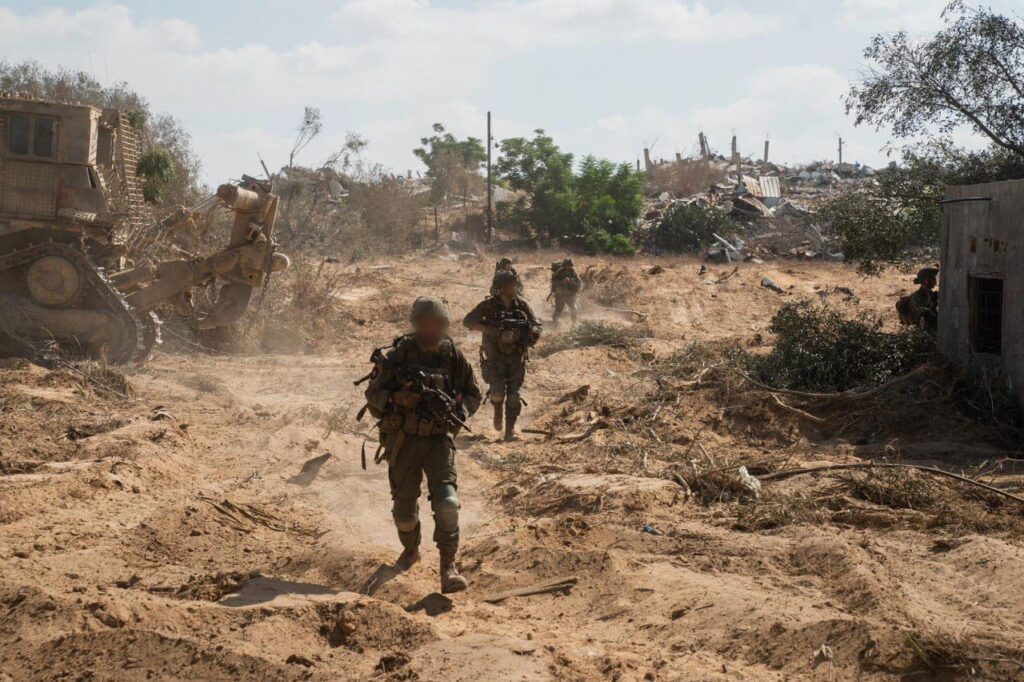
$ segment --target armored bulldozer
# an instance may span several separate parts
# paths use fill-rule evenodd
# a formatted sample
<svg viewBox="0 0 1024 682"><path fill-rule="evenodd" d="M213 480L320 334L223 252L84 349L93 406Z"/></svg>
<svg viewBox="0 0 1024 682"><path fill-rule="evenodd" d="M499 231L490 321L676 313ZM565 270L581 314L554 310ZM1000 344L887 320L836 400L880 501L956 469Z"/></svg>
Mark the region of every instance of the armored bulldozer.
<svg viewBox="0 0 1024 682"><path fill-rule="evenodd" d="M155 223L144 200L136 172L140 151L140 136L127 115L116 110L0 97L0 354L32 355L53 343L84 355L125 363L145 361L159 339L160 322L155 312L162 304L188 305L195 287L220 284L215 304L196 324L207 329L230 324L244 315L253 293L271 273L288 267L288 257L276 252L272 236L279 201L268 184L246 176L239 184L222 184L215 195L191 208L181 208ZM142 246L165 238L170 231L219 206L235 213L225 248L210 256L174 260L134 262Z"/></svg>

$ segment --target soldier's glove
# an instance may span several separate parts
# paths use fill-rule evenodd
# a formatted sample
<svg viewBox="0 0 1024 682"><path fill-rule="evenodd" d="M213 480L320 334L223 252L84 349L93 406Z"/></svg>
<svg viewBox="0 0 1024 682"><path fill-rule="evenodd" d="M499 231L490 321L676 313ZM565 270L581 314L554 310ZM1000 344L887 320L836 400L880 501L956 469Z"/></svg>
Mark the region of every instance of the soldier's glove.
<svg viewBox="0 0 1024 682"><path fill-rule="evenodd" d="M421 395L413 391L401 390L392 394L392 402L397 405L408 409L412 409L416 407L421 400Z"/></svg>
<svg viewBox="0 0 1024 682"><path fill-rule="evenodd" d="M539 340L541 335L541 331L536 328L532 328L529 333L528 338L528 342L531 347L535 346Z"/></svg>

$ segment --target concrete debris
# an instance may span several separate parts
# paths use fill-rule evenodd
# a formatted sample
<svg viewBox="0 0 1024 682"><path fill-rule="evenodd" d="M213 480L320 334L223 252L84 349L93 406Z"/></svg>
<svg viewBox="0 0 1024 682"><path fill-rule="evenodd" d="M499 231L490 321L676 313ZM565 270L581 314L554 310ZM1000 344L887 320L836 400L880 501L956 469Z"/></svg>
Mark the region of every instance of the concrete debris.
<svg viewBox="0 0 1024 682"><path fill-rule="evenodd" d="M769 277L766 276L761 279L761 287L765 288L780 294L784 293L784 290Z"/></svg>
<svg viewBox="0 0 1024 682"><path fill-rule="evenodd" d="M709 152L700 159L685 159L679 156L673 161L650 161L648 167L650 191L645 212L639 226L641 230L653 230L661 221L667 210L676 205L696 205L703 209L716 209L731 217L741 225L744 244L739 253L716 240L703 254L708 260L724 263L757 260L761 262L782 257L786 258L842 260L844 256L816 222L815 211L821 203L839 192L861 185L875 182L876 170L857 163L816 162L801 166L787 166L766 162L763 158L751 160L738 156L728 158ZM679 184L658 179L695 176L708 178L707 189L694 193L678 193Z"/></svg>

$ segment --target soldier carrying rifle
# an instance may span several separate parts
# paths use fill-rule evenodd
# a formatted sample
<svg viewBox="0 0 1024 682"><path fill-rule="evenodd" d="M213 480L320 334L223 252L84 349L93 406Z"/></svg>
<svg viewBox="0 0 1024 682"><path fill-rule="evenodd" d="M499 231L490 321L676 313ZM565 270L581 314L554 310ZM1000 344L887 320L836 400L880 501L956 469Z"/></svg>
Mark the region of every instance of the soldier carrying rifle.
<svg viewBox="0 0 1024 682"><path fill-rule="evenodd" d="M540 338L541 326L528 303L518 293L519 279L513 272L501 271L494 276L494 286L497 292L478 304L464 319L463 323L468 329L483 332L481 348L481 370L484 380L489 386L488 392L494 411L493 423L496 431L504 431L504 440L511 441L516 439L515 427L522 408L521 389L525 379L529 350Z"/></svg>
<svg viewBox="0 0 1024 682"><path fill-rule="evenodd" d="M468 583L458 572L455 562L459 541L459 502L456 494L457 476L455 461L454 436L481 404L482 396L470 364L448 335L449 317L446 305L436 298L421 297L414 302L411 317L413 332L397 339L389 352L374 351L375 367L365 394L369 411L378 421L382 447L379 459L386 459L393 502L392 514L404 550L396 563L400 569L407 570L420 559L419 547L421 536L418 501L425 473L435 525L433 538L440 551L440 573L442 593L464 590Z"/></svg>

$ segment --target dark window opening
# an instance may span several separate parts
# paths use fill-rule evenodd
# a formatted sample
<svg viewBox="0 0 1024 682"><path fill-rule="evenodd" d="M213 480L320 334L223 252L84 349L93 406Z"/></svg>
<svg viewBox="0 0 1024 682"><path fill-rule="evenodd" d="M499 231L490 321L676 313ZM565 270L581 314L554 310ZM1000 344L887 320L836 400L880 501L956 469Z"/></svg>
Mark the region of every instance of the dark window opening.
<svg viewBox="0 0 1024 682"><path fill-rule="evenodd" d="M1003 295L1003 279L969 277L970 299L971 344L976 353L1001 354Z"/></svg>
<svg viewBox="0 0 1024 682"><path fill-rule="evenodd" d="M12 114L9 120L8 141L8 149L9 153L14 154L27 155L29 151L31 124L31 117L21 114Z"/></svg>
<svg viewBox="0 0 1024 682"><path fill-rule="evenodd" d="M54 155L56 120L41 117L36 119L35 124L33 151L33 156L44 158L52 158Z"/></svg>

